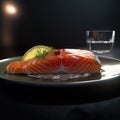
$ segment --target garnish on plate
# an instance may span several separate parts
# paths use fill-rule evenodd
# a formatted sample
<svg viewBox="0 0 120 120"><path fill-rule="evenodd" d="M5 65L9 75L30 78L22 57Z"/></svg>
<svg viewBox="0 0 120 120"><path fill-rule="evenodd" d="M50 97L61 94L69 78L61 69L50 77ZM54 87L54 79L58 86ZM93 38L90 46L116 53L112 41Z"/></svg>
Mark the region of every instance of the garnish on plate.
<svg viewBox="0 0 120 120"><path fill-rule="evenodd" d="M48 47L50 46L40 45L36 45L38 46L35 46L27 50L23 56L22 59L24 61L34 58L45 58L47 54L52 52L55 48L51 47L52 46Z"/></svg>
<svg viewBox="0 0 120 120"><path fill-rule="evenodd" d="M46 49L44 50L39 49L36 51L35 58L41 58L45 59L46 55L51 53L56 49L50 46L49 48L51 49L47 50Z"/></svg>

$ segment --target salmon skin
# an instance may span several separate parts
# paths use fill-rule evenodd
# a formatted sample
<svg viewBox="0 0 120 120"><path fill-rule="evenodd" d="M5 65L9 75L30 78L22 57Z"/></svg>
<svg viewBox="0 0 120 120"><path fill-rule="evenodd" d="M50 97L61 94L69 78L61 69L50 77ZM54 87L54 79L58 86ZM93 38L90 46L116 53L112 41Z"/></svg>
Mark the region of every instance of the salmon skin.
<svg viewBox="0 0 120 120"><path fill-rule="evenodd" d="M78 49L58 49L56 50L55 50L51 53L47 54L45 58L35 58L24 61L15 61L8 64L6 68L7 73L16 74L34 74L51 73L57 73L61 72L68 73L96 73L100 72L101 68L101 64L97 56L92 53L91 51Z"/></svg>

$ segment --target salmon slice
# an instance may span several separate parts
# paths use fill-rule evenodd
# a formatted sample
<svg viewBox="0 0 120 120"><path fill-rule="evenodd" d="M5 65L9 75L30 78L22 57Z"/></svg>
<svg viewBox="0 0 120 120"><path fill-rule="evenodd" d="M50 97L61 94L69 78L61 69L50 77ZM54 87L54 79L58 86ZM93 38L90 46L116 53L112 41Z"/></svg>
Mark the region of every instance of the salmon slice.
<svg viewBox="0 0 120 120"><path fill-rule="evenodd" d="M32 74L45 73L53 73L61 71L60 70L61 63L61 59L59 55L49 54L51 55L47 55L45 59L41 58L33 59L27 61L27 65L25 66L24 71L26 73Z"/></svg>
<svg viewBox="0 0 120 120"><path fill-rule="evenodd" d="M62 56L62 63L64 67L64 71L66 72L73 73L95 73L100 72L101 66L100 62L92 52L86 50L74 49L65 49L64 51L63 49Z"/></svg>
<svg viewBox="0 0 120 120"><path fill-rule="evenodd" d="M24 67L26 66L26 62L24 61L16 61L9 63L6 68L6 71L9 73L17 74L22 73L24 73Z"/></svg>
<svg viewBox="0 0 120 120"><path fill-rule="evenodd" d="M74 49L57 49L59 50L55 50L51 53L45 56L47 57L43 58L35 58L25 61L19 61L11 62L6 68L7 73L20 74L18 73L33 74L50 73L64 72L67 73L95 73L100 72L101 66L99 59L91 52L86 50Z"/></svg>

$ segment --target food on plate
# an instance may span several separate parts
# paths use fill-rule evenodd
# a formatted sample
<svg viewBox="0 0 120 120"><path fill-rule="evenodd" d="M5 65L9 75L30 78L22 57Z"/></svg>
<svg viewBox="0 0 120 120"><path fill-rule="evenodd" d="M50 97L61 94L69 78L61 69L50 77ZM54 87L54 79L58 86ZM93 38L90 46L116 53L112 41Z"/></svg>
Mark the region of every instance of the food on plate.
<svg viewBox="0 0 120 120"><path fill-rule="evenodd" d="M43 45L38 45L36 46L35 46L26 51L22 58L23 62L24 61L37 57L35 58L39 57L40 54L38 53L41 53L41 55L46 55L44 54L46 53L49 51L54 50L52 49L54 48ZM43 53L43 54L42 54L42 53Z"/></svg>
<svg viewBox="0 0 120 120"><path fill-rule="evenodd" d="M99 60L97 56L93 53L91 51L79 49L66 49L68 48L60 49L54 49L51 47L39 45L39 46L36 47L36 46L28 50L23 56L22 60L20 61L14 61L8 64L6 68L7 73L16 74L34 74L53 73L57 73L61 72L66 73L96 73L100 72L101 68L101 65Z"/></svg>

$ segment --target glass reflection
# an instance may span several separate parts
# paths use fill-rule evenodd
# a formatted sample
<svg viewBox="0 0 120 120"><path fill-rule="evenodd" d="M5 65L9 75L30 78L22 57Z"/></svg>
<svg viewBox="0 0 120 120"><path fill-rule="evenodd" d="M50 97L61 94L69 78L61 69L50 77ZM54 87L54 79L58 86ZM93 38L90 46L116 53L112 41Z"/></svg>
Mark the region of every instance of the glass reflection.
<svg viewBox="0 0 120 120"><path fill-rule="evenodd" d="M105 71L102 72L102 76L105 78L108 77L106 78L113 76L120 76L120 64L115 64L117 65L112 64L114 65L105 65L101 68Z"/></svg>

